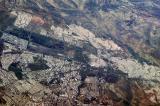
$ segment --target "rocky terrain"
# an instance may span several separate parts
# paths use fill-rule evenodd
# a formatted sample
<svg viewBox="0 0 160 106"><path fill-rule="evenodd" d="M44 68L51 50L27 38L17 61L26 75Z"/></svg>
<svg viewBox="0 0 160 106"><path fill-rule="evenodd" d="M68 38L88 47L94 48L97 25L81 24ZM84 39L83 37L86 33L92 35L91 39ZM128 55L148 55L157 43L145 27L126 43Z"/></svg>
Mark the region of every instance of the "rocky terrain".
<svg viewBox="0 0 160 106"><path fill-rule="evenodd" d="M160 19L160 4L158 0L0 0L0 106L83 106L160 106Z"/></svg>

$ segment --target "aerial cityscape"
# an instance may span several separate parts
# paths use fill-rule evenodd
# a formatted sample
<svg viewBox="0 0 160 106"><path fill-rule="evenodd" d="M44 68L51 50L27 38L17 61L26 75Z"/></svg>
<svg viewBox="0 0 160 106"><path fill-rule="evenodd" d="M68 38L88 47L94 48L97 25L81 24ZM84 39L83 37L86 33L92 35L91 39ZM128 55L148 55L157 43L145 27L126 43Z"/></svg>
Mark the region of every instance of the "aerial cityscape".
<svg viewBox="0 0 160 106"><path fill-rule="evenodd" d="M0 0L0 106L160 106L160 0Z"/></svg>

